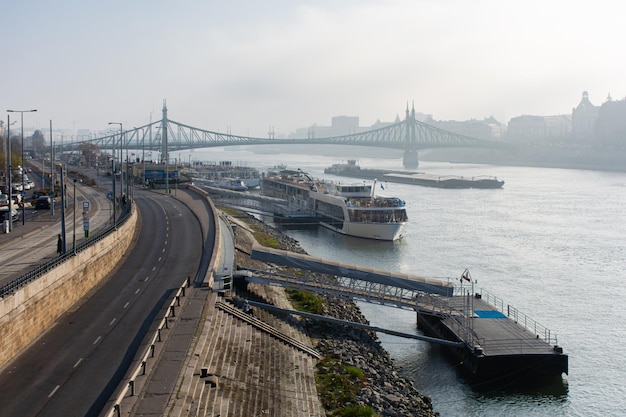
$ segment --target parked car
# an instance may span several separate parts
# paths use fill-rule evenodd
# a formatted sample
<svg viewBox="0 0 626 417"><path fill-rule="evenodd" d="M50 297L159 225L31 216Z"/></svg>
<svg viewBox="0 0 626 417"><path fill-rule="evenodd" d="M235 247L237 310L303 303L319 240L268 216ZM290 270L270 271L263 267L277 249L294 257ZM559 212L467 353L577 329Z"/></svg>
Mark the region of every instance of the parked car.
<svg viewBox="0 0 626 417"><path fill-rule="evenodd" d="M52 200L51 197L47 196L39 196L35 202L35 208L38 209L50 209L52 204Z"/></svg>
<svg viewBox="0 0 626 417"><path fill-rule="evenodd" d="M6 215L9 211L9 207L7 206L2 206L4 207L0 207L0 219L5 220L9 220L7 219L6 219ZM19 216L19 213L17 209L13 208L11 210L12 220L18 220Z"/></svg>

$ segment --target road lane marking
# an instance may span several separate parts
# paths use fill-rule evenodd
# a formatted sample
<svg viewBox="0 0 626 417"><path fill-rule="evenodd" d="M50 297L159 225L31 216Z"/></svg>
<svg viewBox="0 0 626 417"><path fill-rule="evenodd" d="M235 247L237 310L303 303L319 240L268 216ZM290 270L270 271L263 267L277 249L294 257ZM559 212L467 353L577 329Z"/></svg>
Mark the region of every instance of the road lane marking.
<svg viewBox="0 0 626 417"><path fill-rule="evenodd" d="M60 385L57 385L48 396L49 398L53 396L60 387Z"/></svg>
<svg viewBox="0 0 626 417"><path fill-rule="evenodd" d="M140 288L138 288L135 292L135 294L138 294L140 292Z"/></svg>
<svg viewBox="0 0 626 417"><path fill-rule="evenodd" d="M113 318L111 322L110 321L110 325L113 325L115 322L117 318Z"/></svg>
<svg viewBox="0 0 626 417"><path fill-rule="evenodd" d="M81 358L74 364L73 368L77 368L81 362L82 362L83 358Z"/></svg>
<svg viewBox="0 0 626 417"><path fill-rule="evenodd" d="M131 302L127 302L123 307L124 309L127 308L130 303Z"/></svg>
<svg viewBox="0 0 626 417"><path fill-rule="evenodd" d="M98 343L101 339L101 336L97 336L99 337L93 342L94 345Z"/></svg>

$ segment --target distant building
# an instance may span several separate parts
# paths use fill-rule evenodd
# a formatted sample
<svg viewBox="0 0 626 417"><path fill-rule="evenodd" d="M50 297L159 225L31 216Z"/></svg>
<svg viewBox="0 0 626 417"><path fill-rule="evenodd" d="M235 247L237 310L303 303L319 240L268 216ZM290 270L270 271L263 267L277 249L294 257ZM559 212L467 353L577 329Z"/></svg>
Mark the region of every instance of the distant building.
<svg viewBox="0 0 626 417"><path fill-rule="evenodd" d="M461 135L479 139L490 140L501 139L504 129L501 123L491 116L482 121L473 119L466 121L455 121L451 120L447 121L437 121L425 122L427 123L444 130Z"/></svg>
<svg viewBox="0 0 626 417"><path fill-rule="evenodd" d="M343 115L341 116L336 116L331 118L331 126L321 126L314 124L306 128L299 128L294 133L289 135L290 138L319 138L340 136L358 133L369 129L359 127L359 116L347 116Z"/></svg>
<svg viewBox="0 0 626 417"><path fill-rule="evenodd" d="M595 144L598 146L613 149L626 149L626 99L614 101L609 96L606 102L602 104L598 110L597 120L595 121L594 130Z"/></svg>
<svg viewBox="0 0 626 417"><path fill-rule="evenodd" d="M589 144L593 142L595 133L594 130L599 113L599 107L592 104L589 99L587 90L582 93L582 98L578 106L572 109L572 114L571 118L572 122L572 129L571 134L572 142L580 144Z"/></svg>
<svg viewBox="0 0 626 417"><path fill-rule="evenodd" d="M289 138L319 138L339 136L360 133L372 130L383 128L403 121L398 114L393 122L382 122L378 119L372 126L359 126L359 116L347 116L344 115L331 117L331 126L322 126L314 124L306 128L299 128L293 133L289 135ZM416 120L428 124L433 124L432 114L416 113L415 116Z"/></svg>
<svg viewBox="0 0 626 417"><path fill-rule="evenodd" d="M525 115L513 118L509 122L506 137L509 142L516 143L538 144L542 145L552 143L563 143L568 141L571 131L571 119L569 115L542 116Z"/></svg>

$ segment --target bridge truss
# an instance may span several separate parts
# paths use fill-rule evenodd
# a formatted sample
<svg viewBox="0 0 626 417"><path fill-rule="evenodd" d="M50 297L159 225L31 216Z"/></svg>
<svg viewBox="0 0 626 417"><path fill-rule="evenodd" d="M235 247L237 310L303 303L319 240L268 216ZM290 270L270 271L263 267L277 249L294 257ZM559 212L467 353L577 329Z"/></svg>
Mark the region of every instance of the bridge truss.
<svg viewBox="0 0 626 417"><path fill-rule="evenodd" d="M342 145L375 147L404 150L406 152L416 152L420 150L434 148L503 148L503 143L475 138L450 132L415 120L415 111L406 110L406 119L384 127L363 132L331 137L317 138L313 137L281 139L251 137L218 132L194 127L167 118L167 109L164 105L162 120L124 130L120 124L120 130L98 138L66 144L63 150L74 150L86 142L91 142L100 149L111 150L113 154L120 153L120 160L123 160L123 151L130 149L141 152L140 159L145 159L145 152L158 151L160 162L168 160L171 152L202 148L249 145L270 145L274 146L298 144L303 145Z"/></svg>

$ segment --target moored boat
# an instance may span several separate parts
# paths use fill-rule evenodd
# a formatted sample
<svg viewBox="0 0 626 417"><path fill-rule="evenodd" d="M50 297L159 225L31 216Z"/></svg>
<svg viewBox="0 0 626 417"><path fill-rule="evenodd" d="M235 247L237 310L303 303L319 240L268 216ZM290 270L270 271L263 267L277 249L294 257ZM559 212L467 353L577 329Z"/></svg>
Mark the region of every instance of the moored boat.
<svg viewBox="0 0 626 417"><path fill-rule="evenodd" d="M348 160L347 163L337 163L325 168L324 173L355 178L376 179L386 182L400 183L439 188L459 189L460 188L487 188L491 189L503 187L505 181L499 180L495 177L486 176L472 177L466 177L450 175L437 175L420 172L400 171L396 171L377 169L365 169L360 167L355 160Z"/></svg>
<svg viewBox="0 0 626 417"><path fill-rule="evenodd" d="M212 186L229 190L236 191L246 191L250 188L245 185L244 180L233 178L223 178L216 181L211 181L208 183Z"/></svg>
<svg viewBox="0 0 626 417"><path fill-rule="evenodd" d="M398 198L378 196L375 193L375 184L344 184L314 179L306 173L300 170L281 170L280 172L266 175L261 179L261 195L287 200L290 209L316 216L322 226L345 235L372 239L393 241L402 237L408 220L404 201Z"/></svg>

